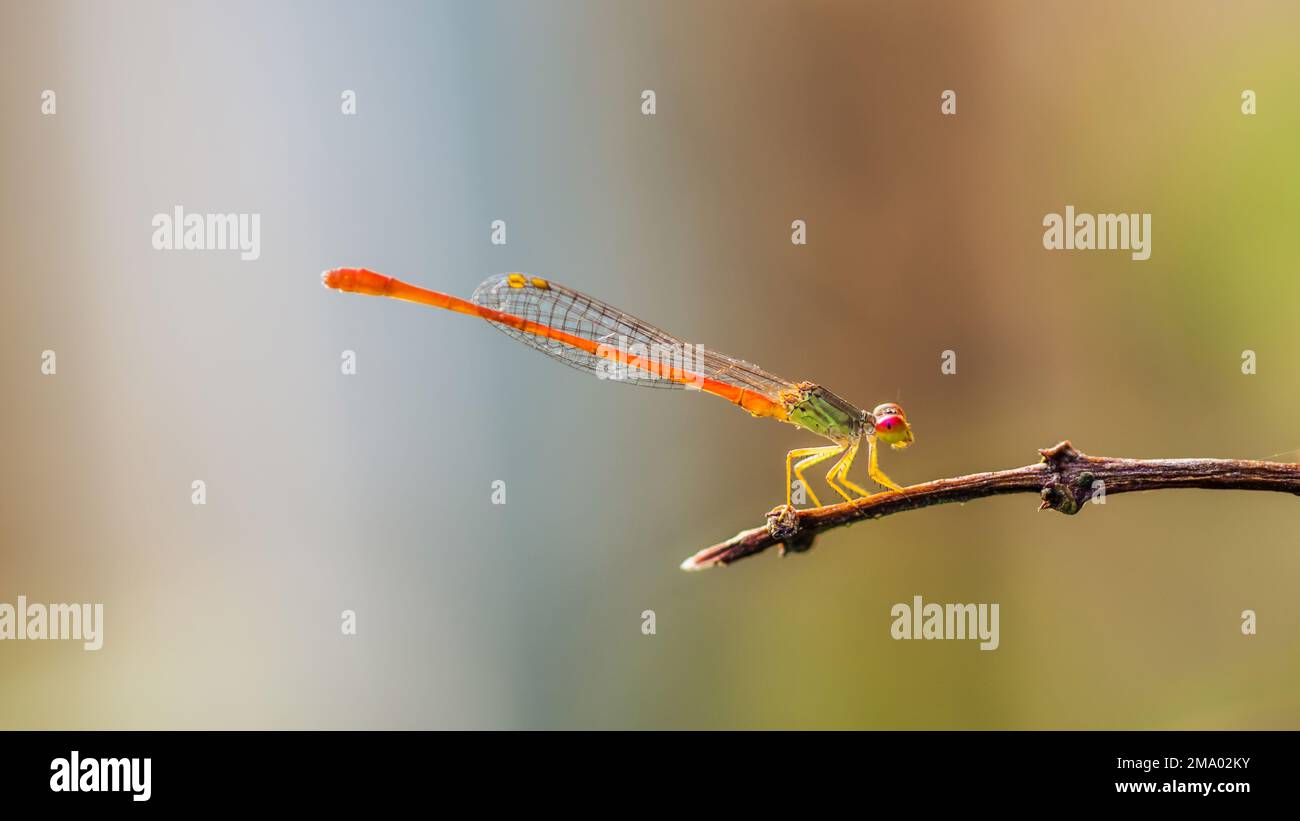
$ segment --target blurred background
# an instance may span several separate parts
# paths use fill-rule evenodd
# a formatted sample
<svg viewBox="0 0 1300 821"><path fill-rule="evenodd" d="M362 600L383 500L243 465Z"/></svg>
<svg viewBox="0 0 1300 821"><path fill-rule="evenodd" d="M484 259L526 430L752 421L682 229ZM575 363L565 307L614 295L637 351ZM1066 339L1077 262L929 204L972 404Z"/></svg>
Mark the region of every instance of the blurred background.
<svg viewBox="0 0 1300 821"><path fill-rule="evenodd" d="M780 500L784 452L819 442L784 424L752 420L715 398L609 385L553 363L475 320L322 289L321 269L357 264L464 297L487 275L516 270L548 275L702 344L826 386L863 407L900 399L918 434L910 451L884 453L883 468L901 483L1027 464L1062 437L1093 455L1298 458L1300 79L1294 48L1300 11L1285 3L782 3L736 2L353 3L6 3L0 11L2 199L0 601L104 602L105 648L85 653L77 642L0 642L0 726L8 728L1300 728L1300 506L1284 495L1190 491L1118 496L1073 518L1035 512L1036 498L1019 495L911 513L824 534L806 556L761 555L719 572L681 573L685 556L755 524ZM889 608L918 594L930 602L999 602L1002 645L891 640ZM1151 212L1153 254L1045 252L1042 218L1069 205L1086 212ZM261 256L152 250L152 216L186 211L261 213ZM1259 635L1242 637L1240 612L1258 612ZM940 116L942 90L957 91L957 116ZM807 221L808 245L790 244L792 220ZM341 636L340 612L357 612L357 636ZM494 219L507 221L507 245L489 243ZM1242 350L1257 351L1258 374L1241 374ZM57 115L41 115L42 90L57 92ZM1241 114L1242 90L1258 94L1258 115ZM957 374L940 374L941 351L957 352ZM657 92L657 114L641 115L642 90ZM57 376L40 373L45 349L57 351ZM356 91L356 116L340 114L343 90ZM193 480L207 482L207 505L191 504ZM342 351L356 351L357 374L340 373ZM642 611L655 610L657 634L642 635Z"/></svg>

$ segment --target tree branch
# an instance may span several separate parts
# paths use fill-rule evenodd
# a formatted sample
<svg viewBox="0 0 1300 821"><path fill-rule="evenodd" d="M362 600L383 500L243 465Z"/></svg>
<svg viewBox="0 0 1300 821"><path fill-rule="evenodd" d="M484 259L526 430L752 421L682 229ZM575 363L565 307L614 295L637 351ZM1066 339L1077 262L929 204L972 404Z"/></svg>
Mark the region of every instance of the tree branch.
<svg viewBox="0 0 1300 821"><path fill-rule="evenodd" d="M1171 488L1231 489L1276 491L1300 495L1300 464L1224 459L1133 459L1087 456L1075 450L1067 440L1040 452L1040 463L1007 470L940 479L839 504L804 510L782 505L767 513L768 525L741 532L730 539L699 552L681 564L683 570L696 570L725 565L781 544L781 553L809 551L817 533L852 523L925 507L1011 493L1035 493L1041 497L1040 510L1050 508L1069 515L1078 513L1095 492L1103 491L1106 495Z"/></svg>

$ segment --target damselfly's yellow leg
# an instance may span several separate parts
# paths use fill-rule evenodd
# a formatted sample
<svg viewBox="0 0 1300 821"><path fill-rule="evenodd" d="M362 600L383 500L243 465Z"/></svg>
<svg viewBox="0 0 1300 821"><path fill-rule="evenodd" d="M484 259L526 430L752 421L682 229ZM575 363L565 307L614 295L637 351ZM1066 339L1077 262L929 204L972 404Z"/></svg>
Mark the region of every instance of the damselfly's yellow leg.
<svg viewBox="0 0 1300 821"><path fill-rule="evenodd" d="M821 462L842 451L842 446L835 445L820 447L796 449L788 452L786 462L786 506L792 506L791 498L792 494L792 473L797 476L815 507L821 507L820 502L803 475L802 471L813 465ZM796 459L801 459L798 465L792 468L792 462Z"/></svg>
<svg viewBox="0 0 1300 821"><path fill-rule="evenodd" d="M831 468L826 477L827 483L839 493L847 501L853 501L854 497L849 495L846 489L855 493L860 497L867 497L871 495L864 489L854 483L847 478L847 473L860 446L860 442L855 442L846 449L842 458ZM840 484L835 483L837 478Z"/></svg>
<svg viewBox="0 0 1300 821"><path fill-rule="evenodd" d="M877 457L877 445L875 436L866 436L869 450L868 473L874 481L883 486L895 491L902 491L902 487L897 484L882 472L878 466ZM907 442L910 443L910 436Z"/></svg>

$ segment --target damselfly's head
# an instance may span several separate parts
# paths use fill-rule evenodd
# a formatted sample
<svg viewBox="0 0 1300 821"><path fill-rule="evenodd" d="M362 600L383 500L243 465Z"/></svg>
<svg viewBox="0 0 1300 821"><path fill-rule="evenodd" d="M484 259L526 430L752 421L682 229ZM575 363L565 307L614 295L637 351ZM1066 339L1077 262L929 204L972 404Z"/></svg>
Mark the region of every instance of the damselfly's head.
<svg viewBox="0 0 1300 821"><path fill-rule="evenodd" d="M913 441L913 434L902 408L897 403L885 403L878 406L873 410L872 415L875 421L875 436L878 441L888 444L895 449L907 448Z"/></svg>

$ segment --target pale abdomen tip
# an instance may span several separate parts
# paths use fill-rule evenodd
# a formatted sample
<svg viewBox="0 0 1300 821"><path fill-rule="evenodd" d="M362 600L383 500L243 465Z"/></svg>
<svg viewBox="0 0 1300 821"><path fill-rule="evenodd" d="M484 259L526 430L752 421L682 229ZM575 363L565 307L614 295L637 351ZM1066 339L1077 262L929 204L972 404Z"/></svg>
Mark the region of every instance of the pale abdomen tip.
<svg viewBox="0 0 1300 821"><path fill-rule="evenodd" d="M321 273L321 280L323 285L328 288L337 289L344 284L345 274L346 269L330 269Z"/></svg>

